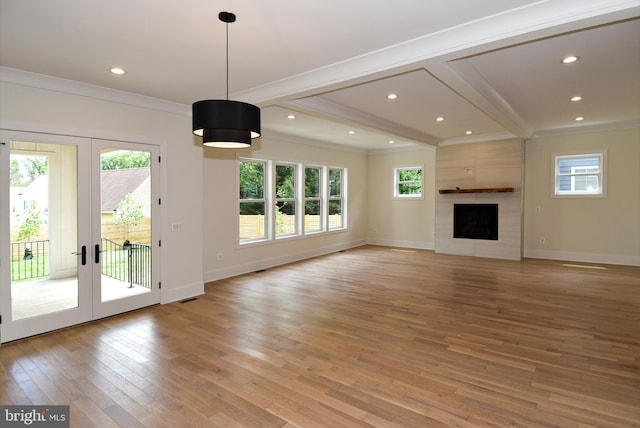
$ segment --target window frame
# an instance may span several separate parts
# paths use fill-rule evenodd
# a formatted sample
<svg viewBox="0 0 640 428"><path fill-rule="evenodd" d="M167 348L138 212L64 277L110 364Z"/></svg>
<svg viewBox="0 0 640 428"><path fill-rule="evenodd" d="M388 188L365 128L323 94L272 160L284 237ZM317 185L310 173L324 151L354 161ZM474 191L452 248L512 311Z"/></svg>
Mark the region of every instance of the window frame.
<svg viewBox="0 0 640 428"><path fill-rule="evenodd" d="M301 164L292 162L276 161L273 164L273 169L272 173L274 186L272 190L273 194L273 217L272 221L274 229L273 232L274 239L280 239L298 236L302 233L301 232L299 217L300 196L299 194L300 170ZM279 209L277 205L279 201L288 201L293 202L295 215L294 224L294 231L291 233L284 233L280 234L277 229L278 225L277 220ZM293 198L279 198L277 194L277 175L276 173L278 166L291 167L294 169L293 173L294 179Z"/></svg>
<svg viewBox="0 0 640 428"><path fill-rule="evenodd" d="M551 194L552 198L602 198L607 196L607 155L606 150L596 150L598 151L581 152L553 153L551 163ZM559 173L560 161L571 159L584 159L586 158L598 158L598 172L593 172L589 171L585 172L577 172L576 169L593 168L588 166L571 166L571 173ZM597 177L599 184L599 192L593 192L574 190L575 180L581 177ZM560 179L570 177L572 190L568 191L564 191L560 190Z"/></svg>
<svg viewBox="0 0 640 428"><path fill-rule="evenodd" d="M398 200L423 200L425 192L425 174L424 165L411 165L409 166L398 166L393 168L393 199ZM419 181L420 187L420 194L400 194L400 185L407 183L414 183L418 180L404 181L400 181L400 173L403 171L407 171L411 170L421 170L421 177Z"/></svg>
<svg viewBox="0 0 640 428"><path fill-rule="evenodd" d="M302 230L304 235L311 235L326 232L327 230L326 209L325 197L326 189L325 179L326 173L326 166L316 165L311 164L307 165L302 164L302 169L305 186L302 190L302 199L304 206L303 210L305 218ZM304 226L306 223L306 203L309 201L319 201L319 211L320 225L319 229L307 230ZM318 182L319 188L318 197L307 197L305 192L306 188L306 169L319 169L318 177L319 183Z"/></svg>
<svg viewBox="0 0 640 428"><path fill-rule="evenodd" d="M347 230L347 195L348 187L347 182L348 168L343 166L332 166L278 159L245 157L238 154L236 159L236 243L238 248L257 245L263 245L286 239L302 239L306 236L316 236L320 234L335 233ZM295 189L296 233L278 234L276 220L278 209L276 203L282 199L277 197L276 168L282 165L295 167ZM265 210L264 226L265 228L264 237L240 240L241 224L240 206L242 202L264 202ZM240 172L242 163L260 163L264 165L264 199L240 199ZM306 230L305 214L306 204L309 200L319 201L320 209L320 230ZM306 197L306 168L319 169L319 197ZM329 227L329 206L330 200L339 200L341 213L339 226ZM331 170L341 170L340 197L330 197L331 190L329 181Z"/></svg>
<svg viewBox="0 0 640 428"><path fill-rule="evenodd" d="M269 201L269 197L272 187L270 177L272 176L271 171L272 166L270 161L262 159L248 158L238 158L236 165L236 177L237 183L236 187L237 209L236 215L237 223L236 229L237 243L242 246L244 245L265 242L271 239L272 233L271 216L271 209ZM264 214L263 237L243 239L240 236L240 205L243 203L260 202L264 203ZM240 192L240 177L241 163L258 163L263 164L263 199L257 199L253 198L247 199L242 199Z"/></svg>
<svg viewBox="0 0 640 428"><path fill-rule="evenodd" d="M347 221L346 206L347 168L331 166L326 168L325 178L326 198L326 217L326 227L327 231L334 231L346 229ZM340 225L332 227L329 220L330 216L330 208L331 201L340 201L341 212L340 213ZM340 193L340 197L332 197L331 192L331 170L337 170L341 172Z"/></svg>

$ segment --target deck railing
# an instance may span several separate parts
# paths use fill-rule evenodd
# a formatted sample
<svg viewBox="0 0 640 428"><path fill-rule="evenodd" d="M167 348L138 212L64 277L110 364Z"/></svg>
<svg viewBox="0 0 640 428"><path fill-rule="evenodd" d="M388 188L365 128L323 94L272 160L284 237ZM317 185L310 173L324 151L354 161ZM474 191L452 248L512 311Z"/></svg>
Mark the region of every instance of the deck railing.
<svg viewBox="0 0 640 428"><path fill-rule="evenodd" d="M102 238L102 274L109 277L125 282L128 282L130 287L137 285L147 288L151 288L151 244L131 243L127 241L122 245L108 239Z"/></svg>
<svg viewBox="0 0 640 428"><path fill-rule="evenodd" d="M49 276L49 240L37 240L39 241L17 242L10 243L11 277L11 281L19 281L23 280L45 278Z"/></svg>
<svg viewBox="0 0 640 428"><path fill-rule="evenodd" d="M102 249L101 258L102 274L121 281L129 283L130 288L136 285L151 289L151 246L147 244L126 242L122 245L108 239L102 239ZM20 281L46 279L49 275L49 240L38 240L40 241L14 242L10 243L11 273L11 282Z"/></svg>

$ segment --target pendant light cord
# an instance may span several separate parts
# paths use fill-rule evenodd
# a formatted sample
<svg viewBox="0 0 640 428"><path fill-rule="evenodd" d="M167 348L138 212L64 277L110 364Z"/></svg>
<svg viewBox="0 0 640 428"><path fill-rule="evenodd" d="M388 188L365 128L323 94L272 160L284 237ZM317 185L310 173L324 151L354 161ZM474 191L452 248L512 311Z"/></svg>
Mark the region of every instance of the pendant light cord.
<svg viewBox="0 0 640 428"><path fill-rule="evenodd" d="M230 23L226 22L226 99L228 102L229 98L229 32L228 30L229 24Z"/></svg>

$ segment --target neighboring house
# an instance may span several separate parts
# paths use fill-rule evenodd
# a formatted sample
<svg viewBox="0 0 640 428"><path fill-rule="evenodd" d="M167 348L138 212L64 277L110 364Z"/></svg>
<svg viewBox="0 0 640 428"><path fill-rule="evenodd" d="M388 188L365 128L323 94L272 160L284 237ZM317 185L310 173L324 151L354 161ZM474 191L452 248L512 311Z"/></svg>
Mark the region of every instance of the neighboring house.
<svg viewBox="0 0 640 428"><path fill-rule="evenodd" d="M10 220L10 226L17 226L21 225L25 218L29 209L35 207L44 213L41 217L43 224L47 224L49 203L49 179L48 175L41 175L36 178L26 187L10 187L10 205L11 209Z"/></svg>
<svg viewBox="0 0 640 428"><path fill-rule="evenodd" d="M117 209L119 204L125 197L130 192L133 200L142 206L142 212L145 217L150 217L150 168L129 168L127 169L101 170L101 211L103 214L112 213Z"/></svg>
<svg viewBox="0 0 640 428"><path fill-rule="evenodd" d="M144 218L139 225L129 231L129 239L133 242L141 242L148 243L150 239L150 220L151 215L150 198L150 189L151 183L150 168L128 168L130 169L101 170L101 237L120 243L126 238L124 227L114 225L114 214L122 200L130 193L133 201L140 205Z"/></svg>
<svg viewBox="0 0 640 428"><path fill-rule="evenodd" d="M22 187L10 187L10 226L19 226L24 218L23 214L24 212L24 201L21 194L24 188Z"/></svg>

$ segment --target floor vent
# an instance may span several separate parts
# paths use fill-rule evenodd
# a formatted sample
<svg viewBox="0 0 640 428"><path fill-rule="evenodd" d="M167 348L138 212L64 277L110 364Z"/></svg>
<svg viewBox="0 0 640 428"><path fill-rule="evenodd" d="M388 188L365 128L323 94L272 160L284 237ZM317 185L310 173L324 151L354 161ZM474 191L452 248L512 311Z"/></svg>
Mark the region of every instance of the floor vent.
<svg viewBox="0 0 640 428"><path fill-rule="evenodd" d="M197 300L197 298L195 297L191 298L185 299L181 301L179 302L182 303L182 304Z"/></svg>

